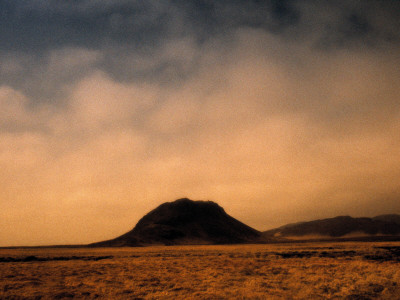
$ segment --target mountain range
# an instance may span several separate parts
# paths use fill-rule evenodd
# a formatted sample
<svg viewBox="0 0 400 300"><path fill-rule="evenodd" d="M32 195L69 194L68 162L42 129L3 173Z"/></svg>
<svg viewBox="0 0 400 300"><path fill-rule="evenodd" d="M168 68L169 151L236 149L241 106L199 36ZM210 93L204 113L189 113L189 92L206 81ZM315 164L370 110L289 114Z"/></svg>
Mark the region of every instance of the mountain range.
<svg viewBox="0 0 400 300"><path fill-rule="evenodd" d="M162 204L141 218L134 228L128 232L113 239L95 243L88 245L94 247L148 246L153 245L183 245L206 244L226 244L288 242L295 240L353 238L378 237L400 237L400 215L393 214L377 216L373 218L353 218L349 216L341 216L333 218L290 224L266 231L261 232L247 225L228 215L221 206L211 201L194 201L187 198L184 198Z"/></svg>

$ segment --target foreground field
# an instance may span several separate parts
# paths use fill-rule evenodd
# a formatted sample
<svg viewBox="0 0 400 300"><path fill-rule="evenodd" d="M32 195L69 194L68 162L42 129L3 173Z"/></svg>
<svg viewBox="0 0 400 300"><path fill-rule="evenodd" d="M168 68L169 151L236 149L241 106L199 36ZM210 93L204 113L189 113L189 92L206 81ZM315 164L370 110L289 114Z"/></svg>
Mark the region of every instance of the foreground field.
<svg viewBox="0 0 400 300"><path fill-rule="evenodd" d="M68 249L0 249L0 299L36 298L89 298L174 299L178 298L213 299L234 298L249 299L400 299L400 242L385 243L313 243L289 245L282 244L268 245L204 246L157 247L139 248L114 248L92 249L88 248Z"/></svg>

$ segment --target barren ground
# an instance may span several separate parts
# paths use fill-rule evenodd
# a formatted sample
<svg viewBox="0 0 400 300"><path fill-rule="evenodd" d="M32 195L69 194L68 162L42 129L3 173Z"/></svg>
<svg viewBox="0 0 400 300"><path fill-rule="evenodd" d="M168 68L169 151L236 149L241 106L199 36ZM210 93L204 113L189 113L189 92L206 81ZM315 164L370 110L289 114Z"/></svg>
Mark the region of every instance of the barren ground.
<svg viewBox="0 0 400 300"><path fill-rule="evenodd" d="M181 299L309 299L400 299L400 242L348 243L311 243L259 245L201 246L182 246L134 248L58 248L0 249L0 298L7 299L32 298L82 298Z"/></svg>

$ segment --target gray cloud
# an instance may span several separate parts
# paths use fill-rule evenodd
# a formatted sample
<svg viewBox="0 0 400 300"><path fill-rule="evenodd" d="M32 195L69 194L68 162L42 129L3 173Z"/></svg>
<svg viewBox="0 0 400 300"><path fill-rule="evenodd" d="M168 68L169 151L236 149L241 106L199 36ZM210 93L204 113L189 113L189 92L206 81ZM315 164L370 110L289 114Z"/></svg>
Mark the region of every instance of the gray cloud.
<svg viewBox="0 0 400 300"><path fill-rule="evenodd" d="M2 245L92 242L113 237L129 229L147 211L162 202L185 196L218 201L231 214L259 229L265 229L291 222L340 214L367 215L378 213L399 212L398 200L400 108L398 102L400 74L398 1L341 1L337 2L305 1L238 1L0 1L1 20L0 73L0 228L7 228L0 240ZM89 234L77 237L84 227ZM68 227L70 235L63 235Z"/></svg>
<svg viewBox="0 0 400 300"><path fill-rule="evenodd" d="M70 75L52 72L47 69L54 52L60 52L64 49L80 49L84 51L101 52L101 57L91 66L103 70L119 81L154 80L179 83L197 70L199 55L188 56L184 54L159 58L159 53L169 44L190 40L191 47L201 52L204 45L209 45L212 40L219 40L228 48L234 34L242 28L254 28L272 34L289 45L299 45L322 50L381 48L397 49L399 40L399 5L397 1L340 1L336 3L315 1L162 1L37 1L33 2L21 1L1 1L0 8L2 15L0 19L1 64L8 66L1 69L0 76L1 81L39 101L62 98L65 83L81 79L86 73L78 70ZM51 79L53 84L42 85Z"/></svg>

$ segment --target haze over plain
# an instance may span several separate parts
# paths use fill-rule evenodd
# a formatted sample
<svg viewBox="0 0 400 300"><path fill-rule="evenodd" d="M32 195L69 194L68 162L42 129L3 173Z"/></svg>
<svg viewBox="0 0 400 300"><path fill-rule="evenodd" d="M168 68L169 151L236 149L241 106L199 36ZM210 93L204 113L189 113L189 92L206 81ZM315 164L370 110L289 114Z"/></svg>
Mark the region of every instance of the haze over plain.
<svg viewBox="0 0 400 300"><path fill-rule="evenodd" d="M183 197L216 201L232 216L260 231L288 223L342 215L367 216L400 212L400 85L400 1L184 1L29 1L0 1L0 246L90 243L115 237L132 228L143 215L163 202Z"/></svg>

